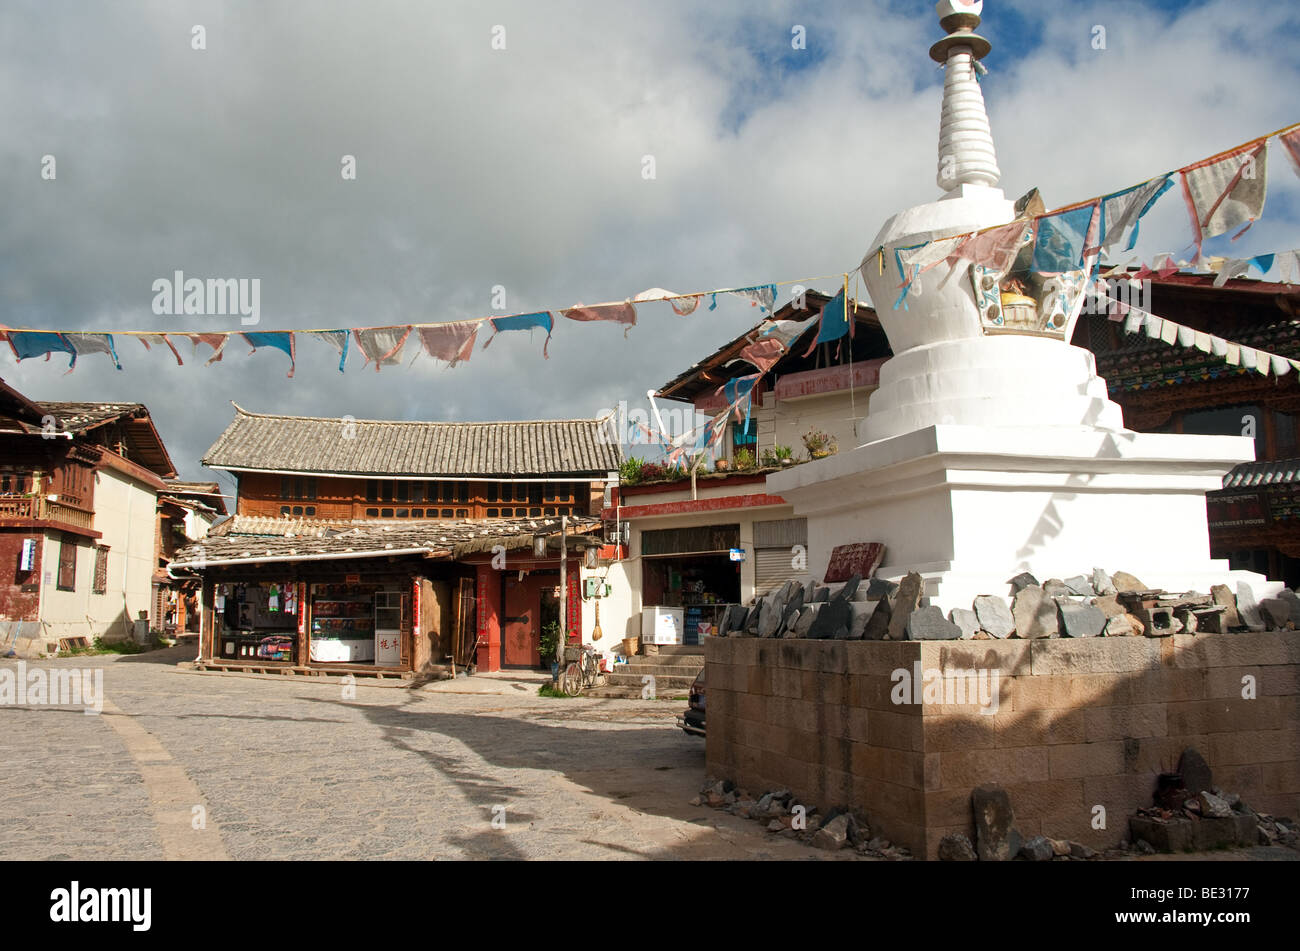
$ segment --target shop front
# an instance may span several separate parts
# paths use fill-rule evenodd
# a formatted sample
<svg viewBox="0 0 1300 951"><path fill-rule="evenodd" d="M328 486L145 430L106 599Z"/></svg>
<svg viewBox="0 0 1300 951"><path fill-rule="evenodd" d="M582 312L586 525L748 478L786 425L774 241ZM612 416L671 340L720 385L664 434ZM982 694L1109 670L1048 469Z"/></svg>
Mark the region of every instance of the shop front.
<svg viewBox="0 0 1300 951"><path fill-rule="evenodd" d="M706 637L716 632L727 607L741 602L741 569L747 553L741 546L739 524L723 524L642 531L640 536L642 568L641 584L643 609L642 637L647 643L697 645Z"/></svg>
<svg viewBox="0 0 1300 951"><path fill-rule="evenodd" d="M403 674L422 669L427 664L455 663L456 624L474 624L455 609L459 571L454 564L413 558L393 563L386 559L368 559L351 562L307 561L209 567L204 580L204 633L201 639L201 662L212 667L278 667L320 671L340 671Z"/></svg>

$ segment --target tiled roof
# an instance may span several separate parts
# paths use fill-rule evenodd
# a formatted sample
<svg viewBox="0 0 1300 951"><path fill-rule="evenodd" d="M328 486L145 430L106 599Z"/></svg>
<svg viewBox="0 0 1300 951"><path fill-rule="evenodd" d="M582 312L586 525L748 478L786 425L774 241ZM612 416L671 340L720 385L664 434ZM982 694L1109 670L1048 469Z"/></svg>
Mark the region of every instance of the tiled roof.
<svg viewBox="0 0 1300 951"><path fill-rule="evenodd" d="M51 415L55 416L62 425L62 429L73 433L77 433L109 421L128 416L137 417L147 416L148 412L143 404L135 403L50 402L41 401L40 405Z"/></svg>
<svg viewBox="0 0 1300 951"><path fill-rule="evenodd" d="M204 456L203 463L214 468L361 475L401 475L433 477L603 476L621 465L622 455L607 422L595 419L452 423L281 416L250 413L236 405L235 419Z"/></svg>
<svg viewBox="0 0 1300 951"><path fill-rule="evenodd" d="M1286 459L1239 464L1225 475L1223 483L1225 489L1234 489L1300 483L1300 459Z"/></svg>
<svg viewBox="0 0 1300 951"><path fill-rule="evenodd" d="M264 560L270 562L288 562L303 557L335 554L358 558L387 556L395 551L420 551L447 559L490 548L494 544L503 544L506 548L531 547L533 535L549 535L557 552L561 524L559 518L527 519L464 520L455 522L425 521L379 524L370 522L341 525L310 524L298 519L258 519L254 525L246 521L243 528L262 527L263 534L216 533L179 551L171 566L195 568L230 561ZM570 518L567 528L572 543L589 544L577 537L600 532L601 523L598 519Z"/></svg>

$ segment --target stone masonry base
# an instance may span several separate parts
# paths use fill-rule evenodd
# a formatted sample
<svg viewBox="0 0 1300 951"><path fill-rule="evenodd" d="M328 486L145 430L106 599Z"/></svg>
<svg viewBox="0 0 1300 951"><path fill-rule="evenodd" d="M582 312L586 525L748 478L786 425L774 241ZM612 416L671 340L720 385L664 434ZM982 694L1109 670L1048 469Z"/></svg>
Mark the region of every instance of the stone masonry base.
<svg viewBox="0 0 1300 951"><path fill-rule="evenodd" d="M934 859L940 839L950 832L974 833L970 796L974 787L991 782L1008 790L1021 835L1043 834L1106 849L1127 838L1129 815L1150 804L1158 773L1173 771L1184 748L1198 748L1214 771L1215 785L1238 794L1256 811L1300 819L1300 631L1264 633L1123 638L901 642L735 638L707 639L707 765L709 776L729 779L754 794L786 786L809 805L862 807L874 832L906 846L916 855ZM982 670L988 704L972 693Z"/></svg>

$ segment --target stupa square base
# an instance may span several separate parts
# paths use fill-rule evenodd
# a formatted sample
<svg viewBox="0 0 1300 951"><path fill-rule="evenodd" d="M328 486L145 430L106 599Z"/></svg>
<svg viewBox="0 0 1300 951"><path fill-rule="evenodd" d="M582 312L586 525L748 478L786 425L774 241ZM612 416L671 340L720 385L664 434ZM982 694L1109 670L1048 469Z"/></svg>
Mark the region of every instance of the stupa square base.
<svg viewBox="0 0 1300 951"><path fill-rule="evenodd" d="M1281 587L1251 572L1230 572L1226 563L1210 558L1205 494L1222 486L1223 475L1237 463L1253 458L1253 442L1244 437L1147 434L1053 427L989 427L938 425L870 443L848 452L769 476L769 490L787 499L808 522L810 574L821 578L834 546L866 541L883 542L887 555L878 575L895 579L914 569L926 576L929 601L944 609L969 608L975 595L1008 595L1007 579L1028 570L1041 581L1090 573L1093 567L1129 571L1151 587L1208 592L1211 584L1247 581L1261 598Z"/></svg>
<svg viewBox="0 0 1300 951"><path fill-rule="evenodd" d="M1215 785L1238 794L1255 811L1294 817L1300 814L1300 631L1126 639L1122 638L933 642L873 642L709 637L705 645L708 676L707 773L733 782L753 795L784 787L810 807L850 806L865 810L873 832L932 860L944 835L958 831L975 839L970 794L978 785L996 784L1008 792L1022 838L1040 834L1077 841L1100 851L1130 838L1128 819L1138 808L1150 806L1158 774L1174 770L1184 748L1195 747L1213 768ZM1243 699L1244 677L1254 678L1254 699ZM959 698L957 684L978 689ZM925 694L939 681L941 695Z"/></svg>

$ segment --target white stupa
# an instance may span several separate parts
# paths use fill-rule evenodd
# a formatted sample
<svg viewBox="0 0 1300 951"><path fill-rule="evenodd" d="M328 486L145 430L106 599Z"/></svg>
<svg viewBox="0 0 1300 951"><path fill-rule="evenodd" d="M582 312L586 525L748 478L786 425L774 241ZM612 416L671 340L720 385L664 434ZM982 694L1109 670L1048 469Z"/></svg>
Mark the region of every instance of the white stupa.
<svg viewBox="0 0 1300 951"><path fill-rule="evenodd" d="M991 44L976 34L983 3L943 0L936 7L946 35L929 52L946 67L939 145L939 200L900 211L888 220L871 244L861 270L895 355L883 366L866 416L858 426L859 447L767 478L770 490L786 498L809 523L809 570L820 578L835 545L877 540L887 546L882 578L921 572L932 605L969 608L976 594L1007 595L1007 579L1026 569L1042 580L1085 574L1095 567L1132 572L1148 585L1181 591L1246 580L1259 594L1277 589L1255 573L1229 571L1227 563L1210 559L1205 497L1234 465L1254 458L1253 440L1246 437L1139 434L1127 430L1089 351L1068 344L1083 302L1088 268L1045 277L1030 274L1008 294L1007 275L980 262L940 263L915 279L904 308L893 309L902 282L894 252L1016 220L1014 205L1000 189L995 147L975 70Z"/></svg>

